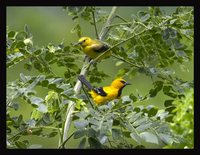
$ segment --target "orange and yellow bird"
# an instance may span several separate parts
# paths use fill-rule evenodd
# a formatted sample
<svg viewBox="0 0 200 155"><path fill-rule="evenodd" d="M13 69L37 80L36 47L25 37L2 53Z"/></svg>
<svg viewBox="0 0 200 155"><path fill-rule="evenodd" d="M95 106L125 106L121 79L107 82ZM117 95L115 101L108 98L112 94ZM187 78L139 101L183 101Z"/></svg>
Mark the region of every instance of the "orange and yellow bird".
<svg viewBox="0 0 200 155"><path fill-rule="evenodd" d="M116 99L120 98L123 88L127 85L131 85L123 79L122 78L118 78L113 81L112 82L110 86L101 87L97 88L95 88L87 81L83 75L80 75L78 78L81 82L83 84L89 89L89 94L91 94L91 96L96 105L100 105L105 104L105 103L113 100Z"/></svg>
<svg viewBox="0 0 200 155"><path fill-rule="evenodd" d="M79 43L73 44L76 45L78 44L81 45L83 51L86 55L92 59L94 59L100 55L104 52L109 49L109 46L106 44L98 40L94 40L89 37L81 37L78 42ZM111 55L112 52L110 51L108 52L104 55L97 60L101 60Z"/></svg>

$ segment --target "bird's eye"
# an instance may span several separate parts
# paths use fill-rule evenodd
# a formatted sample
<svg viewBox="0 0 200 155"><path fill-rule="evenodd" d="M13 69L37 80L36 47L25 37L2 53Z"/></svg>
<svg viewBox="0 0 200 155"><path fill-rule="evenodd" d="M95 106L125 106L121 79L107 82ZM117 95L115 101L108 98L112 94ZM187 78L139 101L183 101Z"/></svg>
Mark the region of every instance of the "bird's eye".
<svg viewBox="0 0 200 155"><path fill-rule="evenodd" d="M83 42L87 41L85 40L87 39L83 40Z"/></svg>
<svg viewBox="0 0 200 155"><path fill-rule="evenodd" d="M127 83L125 81L121 80L120 82L124 84Z"/></svg>

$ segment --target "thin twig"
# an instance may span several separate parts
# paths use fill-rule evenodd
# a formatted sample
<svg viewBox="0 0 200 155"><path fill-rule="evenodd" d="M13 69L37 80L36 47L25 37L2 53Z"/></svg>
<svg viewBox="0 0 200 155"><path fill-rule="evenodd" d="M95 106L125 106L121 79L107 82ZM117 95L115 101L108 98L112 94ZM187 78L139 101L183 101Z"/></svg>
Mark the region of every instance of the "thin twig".
<svg viewBox="0 0 200 155"><path fill-rule="evenodd" d="M129 21L124 18L118 14L115 16L123 21L128 23Z"/></svg>
<svg viewBox="0 0 200 155"><path fill-rule="evenodd" d="M116 58L129 64L132 66L139 68L141 68L141 66L139 66L135 64L134 64L131 62L124 59L113 54L111 55Z"/></svg>
<svg viewBox="0 0 200 155"><path fill-rule="evenodd" d="M140 35L148 30L149 29L142 31L142 32L132 36L126 39L121 41L122 42L119 42L116 44L110 47L109 49L102 53L94 59L89 62L86 66L86 69L90 67L90 65L94 63L95 62L96 62L102 57L108 53L110 51L116 47L130 40L139 35Z"/></svg>
<svg viewBox="0 0 200 155"><path fill-rule="evenodd" d="M128 22L126 23L122 23L112 24L105 27L111 27L109 28L122 25L131 25L132 22Z"/></svg>
<svg viewBox="0 0 200 155"><path fill-rule="evenodd" d="M61 144L58 148L61 149L59 148L64 148L65 143L73 136L75 132L74 132L62 143Z"/></svg>
<svg viewBox="0 0 200 155"><path fill-rule="evenodd" d="M82 85L82 88L90 104L93 109L94 109L94 107L86 91L84 87Z"/></svg>
<svg viewBox="0 0 200 155"><path fill-rule="evenodd" d="M94 23L95 33L98 40L99 38L99 37L97 29L96 22L95 18L94 11L92 11L93 23Z"/></svg>

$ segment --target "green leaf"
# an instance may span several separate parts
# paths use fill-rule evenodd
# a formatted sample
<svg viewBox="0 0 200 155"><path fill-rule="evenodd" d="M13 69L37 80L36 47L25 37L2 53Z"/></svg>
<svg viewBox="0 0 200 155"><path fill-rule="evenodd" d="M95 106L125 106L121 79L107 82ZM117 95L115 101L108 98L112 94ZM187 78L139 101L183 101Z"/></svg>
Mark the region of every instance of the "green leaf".
<svg viewBox="0 0 200 155"><path fill-rule="evenodd" d="M168 145L172 145L173 141L173 140L172 136L167 134L160 133L158 134L160 139L166 144Z"/></svg>
<svg viewBox="0 0 200 155"><path fill-rule="evenodd" d="M87 135L88 133L88 137L95 137L96 135L96 131L94 129L90 128L89 127L88 131Z"/></svg>
<svg viewBox="0 0 200 155"><path fill-rule="evenodd" d="M140 125L147 122L147 118L143 117L145 118L140 118L135 121L132 125L138 127L136 126L140 126Z"/></svg>
<svg viewBox="0 0 200 155"><path fill-rule="evenodd" d="M108 139L108 137L106 135L102 134L98 137L99 142L102 144L106 143Z"/></svg>
<svg viewBox="0 0 200 155"><path fill-rule="evenodd" d="M122 99L122 103L125 104L131 103L132 100L128 97L130 96L123 96Z"/></svg>
<svg viewBox="0 0 200 155"><path fill-rule="evenodd" d="M157 81L153 83L155 84L154 85L158 92L159 91L162 89L163 85L163 81Z"/></svg>
<svg viewBox="0 0 200 155"><path fill-rule="evenodd" d="M15 144L17 147L18 148L22 149L26 149L27 147L26 143L25 143L21 141L16 141Z"/></svg>
<svg viewBox="0 0 200 155"><path fill-rule="evenodd" d="M15 124L12 123L10 124L14 124L12 125L16 128L18 128L21 124L22 122L23 124L23 115L20 114L17 118L17 116L12 118L12 122L15 122L13 123Z"/></svg>
<svg viewBox="0 0 200 155"><path fill-rule="evenodd" d="M74 139L77 139L86 135L86 130L84 129L80 129L82 130L78 130L74 132Z"/></svg>
<svg viewBox="0 0 200 155"><path fill-rule="evenodd" d="M38 55L43 51L40 49L36 49L38 50L34 51L34 54Z"/></svg>
<svg viewBox="0 0 200 155"><path fill-rule="evenodd" d="M29 146L28 149L37 149L42 148L42 145L40 144L33 144Z"/></svg>
<svg viewBox="0 0 200 155"><path fill-rule="evenodd" d="M150 17L150 16L151 15L147 14L141 17L141 21L143 22L147 21Z"/></svg>
<svg viewBox="0 0 200 155"><path fill-rule="evenodd" d="M37 122L33 119L31 119L27 121L27 123L29 126L30 127L35 127L36 123Z"/></svg>
<svg viewBox="0 0 200 155"><path fill-rule="evenodd" d="M56 84L52 83L48 85L48 88L51 89L56 90L57 89Z"/></svg>
<svg viewBox="0 0 200 155"><path fill-rule="evenodd" d="M45 60L48 61L52 60L54 57L54 53L52 53L48 52L45 56Z"/></svg>
<svg viewBox="0 0 200 155"><path fill-rule="evenodd" d="M80 142L78 147L79 149L83 149L85 147L86 143L86 138L84 137Z"/></svg>
<svg viewBox="0 0 200 155"><path fill-rule="evenodd" d="M43 131L42 128L38 128L40 129L36 129L32 131L32 135L35 135L40 136L41 135Z"/></svg>
<svg viewBox="0 0 200 155"><path fill-rule="evenodd" d="M145 108L147 109L142 110L147 113L148 113L148 116L151 117L156 115L158 111L158 108L152 105L149 105Z"/></svg>
<svg viewBox="0 0 200 155"><path fill-rule="evenodd" d="M121 61L117 61L115 65L115 66L119 66L123 64L125 62Z"/></svg>
<svg viewBox="0 0 200 155"><path fill-rule="evenodd" d="M37 110L43 113L46 113L48 111L47 106L43 104L39 104Z"/></svg>
<svg viewBox="0 0 200 155"><path fill-rule="evenodd" d="M121 77L119 76L123 76L130 70L126 68L123 68L118 71L117 76Z"/></svg>
<svg viewBox="0 0 200 155"><path fill-rule="evenodd" d="M82 34L81 28L79 24L76 25L72 28L71 33L75 33L76 32L79 38L83 35Z"/></svg>
<svg viewBox="0 0 200 155"><path fill-rule="evenodd" d="M67 7L69 13L74 15L75 14L79 13L85 9L85 7L81 7L75 6L77 7L71 6L69 7Z"/></svg>
<svg viewBox="0 0 200 155"><path fill-rule="evenodd" d="M30 102L35 105L39 106L40 102L41 103L45 101L43 99L38 97L33 96L30 98Z"/></svg>
<svg viewBox="0 0 200 155"><path fill-rule="evenodd" d="M61 93L61 95L70 96L74 94L74 92L73 88L69 88L69 89L64 91L64 92Z"/></svg>
<svg viewBox="0 0 200 155"><path fill-rule="evenodd" d="M19 41L19 43L18 41L15 47L21 49L19 48L24 48L26 45L23 41Z"/></svg>
<svg viewBox="0 0 200 155"><path fill-rule="evenodd" d="M165 100L164 105L166 107L172 106L172 104L174 100Z"/></svg>
<svg viewBox="0 0 200 155"><path fill-rule="evenodd" d="M44 113L42 117L42 119L46 126L47 125L52 122L51 121L50 118L51 120L51 118L49 113Z"/></svg>
<svg viewBox="0 0 200 155"><path fill-rule="evenodd" d="M133 94L131 93L129 96L130 100L131 98L133 102L136 102L137 101L137 97Z"/></svg>
<svg viewBox="0 0 200 155"><path fill-rule="evenodd" d="M80 118L85 119L89 114L90 113L83 111L79 111L81 112L74 114Z"/></svg>
<svg viewBox="0 0 200 155"><path fill-rule="evenodd" d="M143 132L145 130L150 128L152 124L151 122L148 123L140 125L136 128L138 131Z"/></svg>
<svg viewBox="0 0 200 155"><path fill-rule="evenodd" d="M11 104L13 105L9 106L15 110L18 110L19 108L19 104L17 103L13 103Z"/></svg>
<svg viewBox="0 0 200 155"><path fill-rule="evenodd" d="M8 38L14 38L16 34L16 32L14 31L10 31L8 34Z"/></svg>
<svg viewBox="0 0 200 155"><path fill-rule="evenodd" d="M80 121L75 121L74 124L77 129L82 129L88 125L90 123L86 120L78 120Z"/></svg>
<svg viewBox="0 0 200 155"><path fill-rule="evenodd" d="M173 98L176 98L177 96L178 95L169 91L174 91L172 87L173 86L164 86L163 88L163 92L164 94L169 96Z"/></svg>
<svg viewBox="0 0 200 155"><path fill-rule="evenodd" d="M65 57L64 60L66 62L74 62L75 60L75 58L71 57Z"/></svg>
<svg viewBox="0 0 200 155"><path fill-rule="evenodd" d="M171 114L175 114L177 112L175 111L176 107L174 106L170 106L166 108L165 111L167 111Z"/></svg>
<svg viewBox="0 0 200 155"><path fill-rule="evenodd" d="M43 80L41 83L41 84L43 87L47 87L49 83L49 81L47 80Z"/></svg>
<svg viewBox="0 0 200 155"><path fill-rule="evenodd" d="M141 145L142 140L140 136L137 134L133 132L134 133L130 133L131 138L135 141L140 145Z"/></svg>
<svg viewBox="0 0 200 155"><path fill-rule="evenodd" d="M158 140L157 136L154 134L150 132L142 132L141 134L140 132L140 137L147 142L152 143L158 144L159 143Z"/></svg>
<svg viewBox="0 0 200 155"><path fill-rule="evenodd" d="M157 94L157 90L155 89L150 89L149 93L150 95L150 97L155 97Z"/></svg>
<svg viewBox="0 0 200 155"><path fill-rule="evenodd" d="M131 132L127 131L123 131L122 134L123 132L123 136L127 137L125 138L130 138L130 136Z"/></svg>
<svg viewBox="0 0 200 155"><path fill-rule="evenodd" d="M137 111L133 111L130 115L129 113L130 120L129 118L129 122L134 122L141 117L142 113L142 112ZM135 109L134 108L134 110L135 110Z"/></svg>
<svg viewBox="0 0 200 155"><path fill-rule="evenodd" d="M15 38L17 39L15 40L23 40L27 38L27 34L24 32L18 32Z"/></svg>
<svg viewBox="0 0 200 155"><path fill-rule="evenodd" d="M52 133L48 134L48 138L54 137L59 133L57 132L50 132Z"/></svg>
<svg viewBox="0 0 200 155"><path fill-rule="evenodd" d="M24 69L29 70L27 71L31 71L32 67L32 65L28 63L25 63L24 65Z"/></svg>
<svg viewBox="0 0 200 155"><path fill-rule="evenodd" d="M42 63L40 63L36 61L35 60L34 65L35 69L39 70L41 72L45 71L44 70L43 66L40 64Z"/></svg>
<svg viewBox="0 0 200 155"><path fill-rule="evenodd" d="M27 81L23 73L20 73L20 79L22 82L26 82Z"/></svg>
<svg viewBox="0 0 200 155"><path fill-rule="evenodd" d="M174 115L170 114L166 116L165 120L168 122L173 122Z"/></svg>
<svg viewBox="0 0 200 155"><path fill-rule="evenodd" d="M120 129L113 128L112 131L112 136L114 140L118 140L122 138L122 133Z"/></svg>
<svg viewBox="0 0 200 155"><path fill-rule="evenodd" d="M26 32L28 38L31 37L32 37L32 35L28 26L29 25L25 25L24 28L25 33Z"/></svg>
<svg viewBox="0 0 200 155"><path fill-rule="evenodd" d="M35 109L34 108L31 114L31 119L33 119L37 120L41 118L42 117L42 113Z"/></svg>
<svg viewBox="0 0 200 155"><path fill-rule="evenodd" d="M90 148L95 149L102 149L102 146L100 142L94 138L93 137L89 137L88 140L90 147Z"/></svg>
<svg viewBox="0 0 200 155"><path fill-rule="evenodd" d="M62 78L56 78L56 79L51 82L51 83L58 84L64 81L64 79Z"/></svg>
<svg viewBox="0 0 200 155"><path fill-rule="evenodd" d="M99 126L100 122L101 121L99 121L95 118L90 118L88 119L89 123L90 123L94 125Z"/></svg>

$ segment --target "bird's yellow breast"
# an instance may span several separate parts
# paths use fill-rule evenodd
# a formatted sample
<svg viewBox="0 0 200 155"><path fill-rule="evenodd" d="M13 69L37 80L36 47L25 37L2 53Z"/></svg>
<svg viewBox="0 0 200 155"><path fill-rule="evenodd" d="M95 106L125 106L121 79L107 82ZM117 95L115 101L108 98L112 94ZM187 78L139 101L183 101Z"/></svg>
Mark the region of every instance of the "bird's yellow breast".
<svg viewBox="0 0 200 155"><path fill-rule="evenodd" d="M102 96L98 94L94 91L93 90L89 92L91 95L94 101L97 105L100 105L110 101L118 98L119 89L114 88L110 87L103 87L103 89L106 93L107 94L106 96Z"/></svg>
<svg viewBox="0 0 200 155"><path fill-rule="evenodd" d="M94 59L100 54L102 53L98 53L93 50L93 46L95 45L87 45L89 46L82 47L83 52L91 58Z"/></svg>

